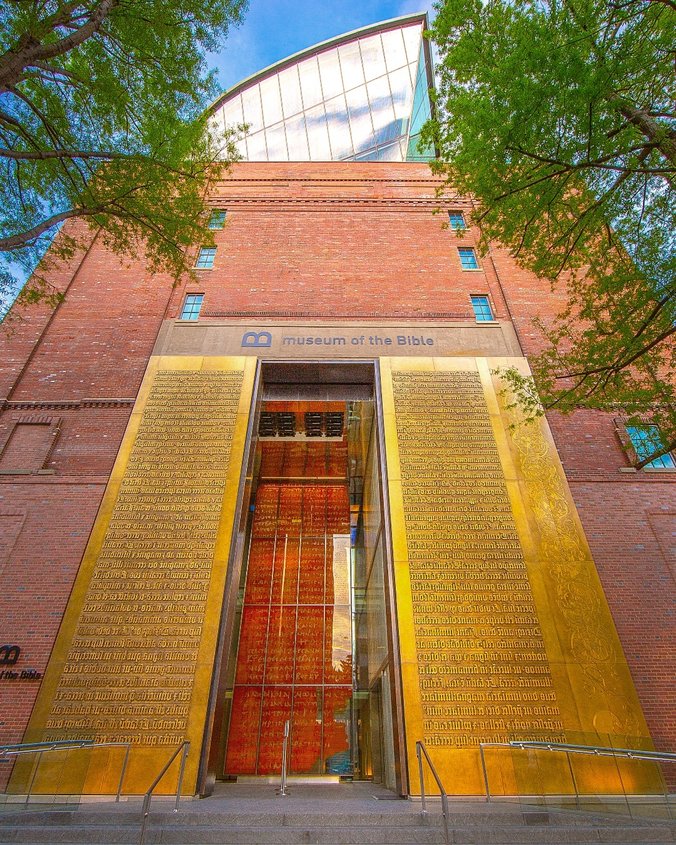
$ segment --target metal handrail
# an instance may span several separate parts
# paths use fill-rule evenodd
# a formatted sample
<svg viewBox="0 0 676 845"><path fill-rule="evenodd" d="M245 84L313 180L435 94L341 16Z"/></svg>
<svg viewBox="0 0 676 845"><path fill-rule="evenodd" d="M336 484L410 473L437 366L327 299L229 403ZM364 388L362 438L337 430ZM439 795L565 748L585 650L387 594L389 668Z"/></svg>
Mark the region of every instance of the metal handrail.
<svg viewBox="0 0 676 845"><path fill-rule="evenodd" d="M580 808L580 795L571 760L569 755L576 754L592 756L620 758L653 762L676 762L676 753L624 748L615 748L611 746L582 745L578 744L531 740L512 740L506 743L480 743L479 748L487 802L491 802L491 795L485 758L484 749L496 747L500 748L557 752L565 753L572 784L575 791L576 806ZM672 815L667 786L662 776L666 805L670 818ZM632 814L629 798L625 793L624 797L630 815Z"/></svg>
<svg viewBox="0 0 676 845"><path fill-rule="evenodd" d="M144 845L145 839L147 819L148 819L151 799L154 790L178 755L182 752L176 794L176 798L173 813L178 812L182 784L186 760L190 747L190 741L184 740L175 750L144 795L142 807L142 822L140 836L140 845Z"/></svg>
<svg viewBox="0 0 676 845"><path fill-rule="evenodd" d="M126 749L117 789L115 801L117 804L120 800L122 786L128 764L131 742L97 742L91 739L81 739L79 740L59 740L44 742L25 743L4 745L0 746L0 758L12 756L18 757L24 754L33 754L37 753L38 757L33 769L27 791L25 805L29 803L33 785L42 760L42 754L57 751L62 751L108 747L122 747Z"/></svg>
<svg viewBox="0 0 676 845"><path fill-rule="evenodd" d="M573 753L591 754L599 756L619 756L639 760L648 760L658 762L676 762L676 753L668 752L650 751L639 749L615 748L611 746L587 746L574 744L523 740L513 740L508 743L511 747L540 749L554 751L567 751Z"/></svg>
<svg viewBox="0 0 676 845"><path fill-rule="evenodd" d="M448 797L440 778L422 741L416 741L416 753L418 762L420 786L421 790L422 814L427 815L423 767L423 762L422 757L424 756L440 791L442 807L442 813L444 824L444 833L446 845L450 845L450 839L448 823L449 818L448 801Z"/></svg>
<svg viewBox="0 0 676 845"><path fill-rule="evenodd" d="M61 740L38 742L0 745L0 757L10 754L15 754L28 753L43 750L51 750L60 749L66 746L78 747L91 746L96 742L92 739L84 739L80 740Z"/></svg>

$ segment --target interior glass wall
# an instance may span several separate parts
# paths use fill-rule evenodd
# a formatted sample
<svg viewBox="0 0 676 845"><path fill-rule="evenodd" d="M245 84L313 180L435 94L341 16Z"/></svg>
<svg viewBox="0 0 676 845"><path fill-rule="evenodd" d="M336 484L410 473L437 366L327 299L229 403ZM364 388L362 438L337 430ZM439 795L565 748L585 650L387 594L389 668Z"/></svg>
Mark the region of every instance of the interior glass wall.
<svg viewBox="0 0 676 845"><path fill-rule="evenodd" d="M224 776L280 775L285 721L290 721L290 774L372 778L390 783L385 774L392 747L389 689L383 694L383 670L390 665L382 572L381 525L373 402L361 399L353 401L264 401L261 407L245 556L239 587L236 630L227 671L225 721L227 732L223 768Z"/></svg>

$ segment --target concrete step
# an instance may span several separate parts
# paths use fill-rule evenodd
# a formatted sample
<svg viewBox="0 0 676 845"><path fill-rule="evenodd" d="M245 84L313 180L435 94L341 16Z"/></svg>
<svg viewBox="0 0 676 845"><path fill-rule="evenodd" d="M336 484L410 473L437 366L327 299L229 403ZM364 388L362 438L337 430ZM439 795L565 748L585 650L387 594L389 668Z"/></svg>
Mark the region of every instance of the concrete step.
<svg viewBox="0 0 676 845"><path fill-rule="evenodd" d="M147 845L295 845L438 845L444 842L440 817L381 817L379 824L361 824L362 819L345 816L331 819L331 825L316 817L281 819L277 816L248 818L226 823L220 814L191 814L183 819L180 815L162 813L149 819L146 841ZM457 845L558 845L600 843L607 845L624 845L631 843L654 845L676 841L675 825L666 823L638 823L622 819L603 819L601 824L577 819L575 824L568 824L565 819L552 818L537 824L511 819L509 825L484 815L473 824L458 825L454 818L450 823L451 842ZM33 845L49 843L87 843L91 845L126 845L139 842L140 815L126 813L98 815L94 813L40 813L41 818L36 818L29 812L22 815L12 814L12 818L0 816L0 842Z"/></svg>

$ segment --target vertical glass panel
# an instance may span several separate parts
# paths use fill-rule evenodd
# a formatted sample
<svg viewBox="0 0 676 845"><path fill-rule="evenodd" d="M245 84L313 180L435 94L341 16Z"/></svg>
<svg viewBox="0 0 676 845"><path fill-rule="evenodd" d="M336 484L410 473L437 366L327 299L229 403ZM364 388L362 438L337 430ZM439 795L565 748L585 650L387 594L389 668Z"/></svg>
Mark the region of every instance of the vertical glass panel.
<svg viewBox="0 0 676 845"><path fill-rule="evenodd" d="M226 126L233 126L244 122L241 96L236 94L232 99L225 103L221 108Z"/></svg>
<svg viewBox="0 0 676 845"><path fill-rule="evenodd" d="M389 76L396 118L401 120L403 126L407 126L411 114L413 93L408 68L405 67L393 72ZM406 134L405 131L399 134Z"/></svg>
<svg viewBox="0 0 676 845"><path fill-rule="evenodd" d="M380 541L374 552L366 593L366 641L368 645L368 676L370 684L376 677L388 654L386 631L386 613L384 595L384 580L382 545Z"/></svg>
<svg viewBox="0 0 676 845"><path fill-rule="evenodd" d="M351 612L349 606L335 606L326 607L324 659L324 684L351 684L352 678Z"/></svg>
<svg viewBox="0 0 676 845"><path fill-rule="evenodd" d="M273 604L278 603L292 604L297 602L300 549L300 539L281 535L277 540L275 554L271 596L270 600Z"/></svg>
<svg viewBox="0 0 676 845"><path fill-rule="evenodd" d="M245 604L263 604L269 602L272 571L271 563L274 555L274 539L263 539L254 537L251 542L245 594Z"/></svg>
<svg viewBox="0 0 676 845"><path fill-rule="evenodd" d="M297 66L294 65L279 72L279 82L281 93L284 116L288 118L302 111L303 107Z"/></svg>
<svg viewBox="0 0 676 845"><path fill-rule="evenodd" d="M417 71L412 111L411 125L409 132L410 136L407 153L407 160L428 160L434 157L434 149L432 145L428 145L425 149L420 149L420 133L424 124L431 117L431 108L424 53L421 47Z"/></svg>
<svg viewBox="0 0 676 845"><path fill-rule="evenodd" d="M385 74L386 70L385 60L381 38L379 34L359 40L359 44L362 57L362 64L365 75L366 81L372 80Z"/></svg>
<svg viewBox="0 0 676 845"><path fill-rule="evenodd" d="M290 771L294 773L322 773L321 762L321 744L323 703L322 686L317 686L302 688L296 688L294 693L293 716L293 730L291 738L291 748Z"/></svg>
<svg viewBox="0 0 676 845"><path fill-rule="evenodd" d="M307 128L310 155L310 159L316 161L326 161L331 160L331 151L329 140L327 121L323 105L320 105L305 112L305 117Z"/></svg>
<svg viewBox="0 0 676 845"><path fill-rule="evenodd" d="M268 161L283 161L288 160L288 156L285 133L284 129L284 125L280 123L273 127L266 129L266 136L268 156Z"/></svg>
<svg viewBox="0 0 676 845"><path fill-rule="evenodd" d="M305 488L303 492L303 515L302 519L303 529L303 534L315 537L323 537L325 528L326 516L326 488L314 485Z"/></svg>
<svg viewBox="0 0 676 845"><path fill-rule="evenodd" d="M346 93L346 98L352 135L355 151L363 150L374 146L375 141L369 106L367 97L366 86L362 86Z"/></svg>
<svg viewBox="0 0 676 845"><path fill-rule="evenodd" d="M274 75L261 81L260 86L261 97L263 112L265 126L270 126L281 121L283 116L278 76Z"/></svg>
<svg viewBox="0 0 676 845"><path fill-rule="evenodd" d="M261 131L247 136L247 149L248 159L252 161L267 161L267 152L265 136L265 132Z"/></svg>
<svg viewBox="0 0 676 845"><path fill-rule="evenodd" d="M344 94L325 102L329 135L333 160L341 160L353 154L353 147L347 113L347 107Z"/></svg>
<svg viewBox="0 0 676 845"><path fill-rule="evenodd" d="M367 84L367 90L370 104L376 143L381 144L388 143L397 137L399 125L395 118L394 108L387 77L381 77Z"/></svg>
<svg viewBox="0 0 676 845"><path fill-rule="evenodd" d="M290 687L273 687L264 689L261 722L258 774L279 774L281 770L284 723L291 718L291 711L292 691Z"/></svg>
<svg viewBox="0 0 676 845"><path fill-rule="evenodd" d="M421 48L422 34L421 26L417 25L403 28L402 33L405 45L408 61L407 63L416 62Z"/></svg>
<svg viewBox="0 0 676 845"><path fill-rule="evenodd" d="M294 682L298 684L321 684L322 678L323 645L324 637L324 608L321 604L316 606L299 606L298 611L298 627L296 645L295 677Z"/></svg>
<svg viewBox="0 0 676 845"><path fill-rule="evenodd" d="M382 38L386 62L388 71L392 71L408 64L408 57L407 57L402 33L400 29L395 29L382 33Z"/></svg>
<svg viewBox="0 0 676 845"><path fill-rule="evenodd" d="M321 76L321 81L324 99L328 100L342 93L343 88L337 49L334 49L318 55L318 60Z"/></svg>
<svg viewBox="0 0 676 845"><path fill-rule="evenodd" d="M298 594L298 603L303 604L320 604L324 603L325 573L325 540L323 535L319 537L303 537L300 559L300 568Z"/></svg>
<svg viewBox="0 0 676 845"><path fill-rule="evenodd" d="M263 121L259 86L255 85L250 88L246 89L242 92L242 103L244 120L249 126L249 133L257 133L263 126Z"/></svg>
<svg viewBox="0 0 676 845"><path fill-rule="evenodd" d="M351 763L349 751L350 745L351 687L324 687L323 749L324 769L327 774L347 775L351 773Z"/></svg>
<svg viewBox="0 0 676 845"><path fill-rule="evenodd" d="M361 61L361 56L358 43L357 41L339 46L338 50L344 87L346 91L364 84L364 74Z"/></svg>
<svg viewBox="0 0 676 845"><path fill-rule="evenodd" d="M300 62L298 66L304 108L308 109L321 102L323 98L320 80L318 63L316 57Z"/></svg>
<svg viewBox="0 0 676 845"><path fill-rule="evenodd" d="M236 678L236 684L260 684L263 680L264 664L268 624L269 608L265 606L247 606L243 610Z"/></svg>
<svg viewBox="0 0 676 845"><path fill-rule="evenodd" d="M284 485L280 489L279 511L277 529L278 535L298 536L301 532L301 513L302 487L295 485Z"/></svg>
<svg viewBox="0 0 676 845"><path fill-rule="evenodd" d="M258 738L262 697L262 687L237 687L234 692L230 723L229 738L226 759L226 770L243 774L255 774L256 770Z"/></svg>
<svg viewBox="0 0 676 845"><path fill-rule="evenodd" d="M329 535L334 534L349 535L350 531L349 508L349 501L347 487L339 486L332 486L327 488L327 532ZM343 458L343 470L344 466L345 458Z"/></svg>
<svg viewBox="0 0 676 845"><path fill-rule="evenodd" d="M309 153L304 118L302 114L285 122L285 127L287 136L288 152L290 161L305 161L309 160Z"/></svg>
<svg viewBox="0 0 676 845"><path fill-rule="evenodd" d="M351 538L349 534L336 534L328 536L326 580L326 604L348 605L350 601L350 566Z"/></svg>
<svg viewBox="0 0 676 845"><path fill-rule="evenodd" d="M268 637L267 657L264 680L266 684L291 684L293 680L294 648L296 625L296 615L297 609L295 605L275 605L270 608L270 617Z"/></svg>

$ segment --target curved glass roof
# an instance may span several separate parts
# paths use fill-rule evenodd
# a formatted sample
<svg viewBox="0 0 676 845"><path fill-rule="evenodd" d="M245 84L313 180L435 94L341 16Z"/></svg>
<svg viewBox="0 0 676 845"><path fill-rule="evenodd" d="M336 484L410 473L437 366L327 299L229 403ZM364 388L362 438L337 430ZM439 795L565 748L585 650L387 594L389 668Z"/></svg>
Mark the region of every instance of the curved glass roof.
<svg viewBox="0 0 676 845"><path fill-rule="evenodd" d="M387 21L349 33L307 49L255 74L223 94L212 107L211 124L216 134L227 126L249 125L246 135L238 144L243 159L252 161L427 160L434 156L433 150L418 150L420 128L432 112L428 92L433 78L429 48L421 33L427 26L426 14L421 13Z"/></svg>

